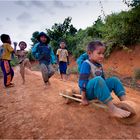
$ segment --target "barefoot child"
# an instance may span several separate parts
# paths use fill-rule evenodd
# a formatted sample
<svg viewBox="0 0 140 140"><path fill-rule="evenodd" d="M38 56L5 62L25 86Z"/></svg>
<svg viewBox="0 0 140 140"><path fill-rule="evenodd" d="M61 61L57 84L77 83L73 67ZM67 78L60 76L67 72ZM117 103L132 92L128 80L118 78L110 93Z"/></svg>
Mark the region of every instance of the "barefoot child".
<svg viewBox="0 0 140 140"><path fill-rule="evenodd" d="M43 80L45 84L46 85L50 84L49 81L50 77L52 77L52 75L53 75L55 71L52 65L53 64L55 64L56 63L54 54L52 49L51 46L48 45L50 41L50 38L43 32L41 32L38 36L38 38L37 38L39 42L40 43L35 44L33 48L32 49L32 53L35 58L36 59L38 60L40 65L42 74Z"/></svg>
<svg viewBox="0 0 140 140"><path fill-rule="evenodd" d="M57 51L57 58L59 66L60 76L61 74L61 79L65 81L67 79L66 76L67 66L69 63L68 51L65 49L66 43L63 41L60 42L60 47Z"/></svg>
<svg viewBox="0 0 140 140"><path fill-rule="evenodd" d="M23 81L23 85L25 82L25 67L29 67L27 68L31 69L31 64L28 58L27 57L28 51L25 50L25 49L27 46L26 42L22 41L20 42L19 43L19 48L21 49L16 51L16 56L17 54L20 66L20 73Z"/></svg>
<svg viewBox="0 0 140 140"><path fill-rule="evenodd" d="M10 35L4 34L1 35L1 40L3 44L2 46L3 50L1 58L1 67L4 77L4 85L6 88L11 87L15 86L13 85L15 84L11 83L14 76L14 72L12 68L10 63L12 55L13 52L14 54L14 50L11 45L11 40L9 36Z"/></svg>
<svg viewBox="0 0 140 140"><path fill-rule="evenodd" d="M122 84L119 79L115 77L110 77L112 78L105 79L103 69L101 63L102 62L104 57L105 47L100 41L92 41L94 42L90 42L87 47L87 53L89 58L82 63L80 70L79 82L79 86L81 90L82 98L82 104L84 105L88 105L88 100L92 100L97 98L99 100L108 106L110 112L112 116L119 117L119 118L128 117L130 114L130 112L126 111L115 106L112 101L111 93L113 90L120 100L121 101L127 100L126 99L125 91Z"/></svg>

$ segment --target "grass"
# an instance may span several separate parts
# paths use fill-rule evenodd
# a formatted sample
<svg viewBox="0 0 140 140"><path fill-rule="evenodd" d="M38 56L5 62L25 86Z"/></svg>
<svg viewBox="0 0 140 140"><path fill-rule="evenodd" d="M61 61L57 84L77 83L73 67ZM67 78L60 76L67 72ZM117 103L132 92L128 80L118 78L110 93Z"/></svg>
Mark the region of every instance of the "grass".
<svg viewBox="0 0 140 140"><path fill-rule="evenodd" d="M136 80L140 80L140 68L138 68L134 70L134 77Z"/></svg>
<svg viewBox="0 0 140 140"><path fill-rule="evenodd" d="M71 74L77 74L78 73L78 69L77 66L75 66L67 69L67 73L68 75Z"/></svg>

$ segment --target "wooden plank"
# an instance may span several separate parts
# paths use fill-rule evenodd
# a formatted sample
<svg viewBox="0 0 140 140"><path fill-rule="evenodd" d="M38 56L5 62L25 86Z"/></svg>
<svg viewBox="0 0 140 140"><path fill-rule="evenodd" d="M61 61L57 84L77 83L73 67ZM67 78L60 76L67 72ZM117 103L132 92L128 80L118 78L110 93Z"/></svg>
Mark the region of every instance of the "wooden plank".
<svg viewBox="0 0 140 140"><path fill-rule="evenodd" d="M59 95L67 98L70 99L80 102L83 100L67 95L63 94L64 93L60 93Z"/></svg>
<svg viewBox="0 0 140 140"><path fill-rule="evenodd" d="M73 94L74 98L75 97L81 98L83 96L79 94Z"/></svg>
<svg viewBox="0 0 140 140"><path fill-rule="evenodd" d="M107 109L107 106L100 102L101 101L96 100L93 100L89 102L94 106L105 109ZM82 102L82 100L78 98L74 97L61 93L59 95L66 98L80 102ZM74 95L76 95L75 93ZM78 95L78 94L77 93L77 95ZM80 96L81 98L81 95Z"/></svg>

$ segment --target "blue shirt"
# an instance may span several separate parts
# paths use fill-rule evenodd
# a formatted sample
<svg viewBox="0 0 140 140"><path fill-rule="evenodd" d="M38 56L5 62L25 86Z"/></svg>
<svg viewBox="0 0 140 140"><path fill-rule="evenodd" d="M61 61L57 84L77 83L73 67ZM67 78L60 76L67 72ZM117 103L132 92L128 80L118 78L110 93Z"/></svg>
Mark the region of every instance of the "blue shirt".
<svg viewBox="0 0 140 140"><path fill-rule="evenodd" d="M47 65L51 64L52 62L52 64L56 63L56 58L52 49L50 46L43 43L38 43L36 44L35 44L31 51L32 51L32 53L35 58L35 59L39 60L39 63L43 63Z"/></svg>
<svg viewBox="0 0 140 140"><path fill-rule="evenodd" d="M90 80L91 72L91 68L90 64L85 61L84 61L81 66L79 80L79 86L82 91L86 91L86 87L89 80ZM103 70L102 65L98 63L93 63L93 62L91 63L97 67L97 69L95 69L94 75L96 76L100 76L104 78L105 80L104 75L104 74ZM98 70L99 67L101 70ZM93 76L92 78L94 78Z"/></svg>

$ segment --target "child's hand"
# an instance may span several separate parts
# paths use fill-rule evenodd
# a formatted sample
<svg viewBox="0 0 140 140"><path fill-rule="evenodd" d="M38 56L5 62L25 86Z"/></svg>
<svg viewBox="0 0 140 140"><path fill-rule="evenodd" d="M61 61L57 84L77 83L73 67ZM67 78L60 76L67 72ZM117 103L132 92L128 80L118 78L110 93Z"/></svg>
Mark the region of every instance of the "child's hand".
<svg viewBox="0 0 140 140"><path fill-rule="evenodd" d="M85 106L88 105L89 105L89 103L87 99L82 99L82 100L81 104Z"/></svg>
<svg viewBox="0 0 140 140"><path fill-rule="evenodd" d="M17 42L13 42L15 48L17 46Z"/></svg>

